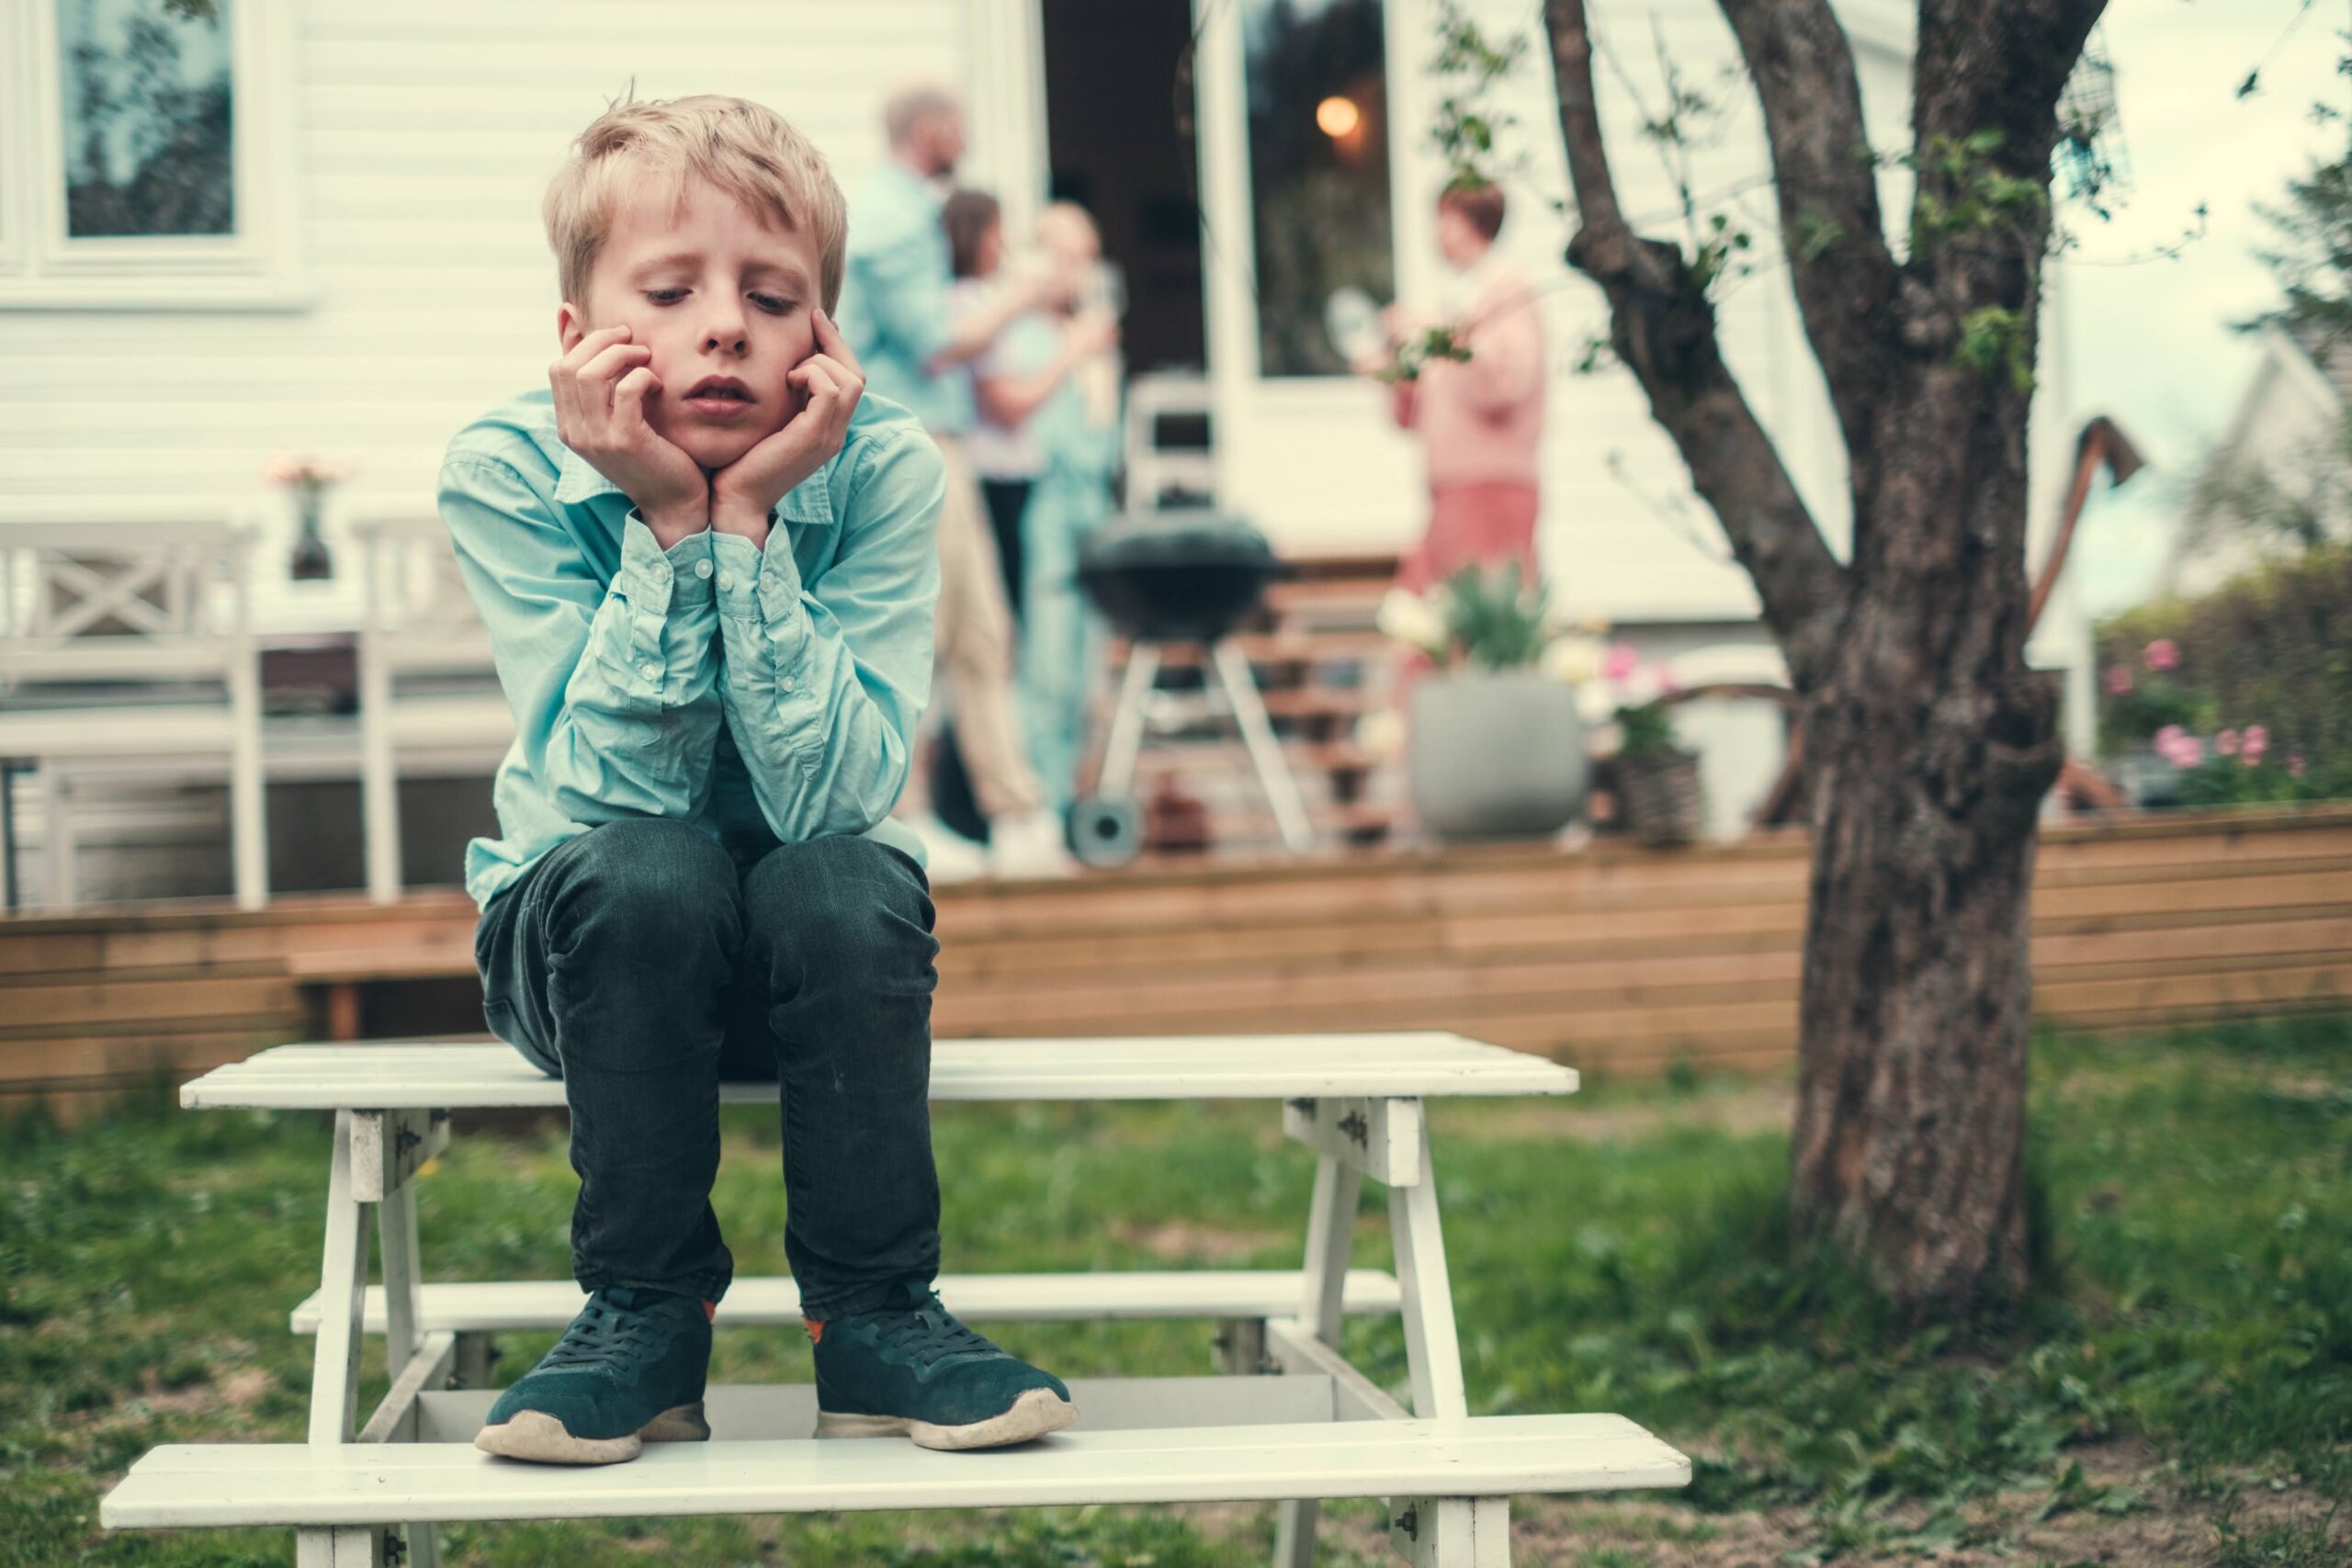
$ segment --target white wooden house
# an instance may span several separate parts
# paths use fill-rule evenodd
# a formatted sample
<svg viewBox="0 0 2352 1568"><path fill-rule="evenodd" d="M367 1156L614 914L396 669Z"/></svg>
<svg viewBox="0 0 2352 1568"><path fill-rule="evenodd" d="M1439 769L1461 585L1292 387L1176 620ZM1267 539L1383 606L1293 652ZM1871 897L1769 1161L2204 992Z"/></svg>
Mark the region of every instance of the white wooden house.
<svg viewBox="0 0 2352 1568"><path fill-rule="evenodd" d="M2330 477L2343 467L2345 422L2352 418L2352 344L2328 341L2320 332L2268 326L2259 333L2260 354L2209 462L2215 476L2233 475L2238 482L2267 482L2285 496L2305 501L2319 508L2318 525L2335 538L2352 536L2352 518L2342 506L2343 487ZM2227 516L2232 484L2219 494L2196 496L2176 531L2156 588L2162 592L2193 596L2212 589L2281 552L2284 540L2267 540Z"/></svg>
<svg viewBox="0 0 2352 1568"><path fill-rule="evenodd" d="M1252 155L1251 129L1316 115L1260 64L1272 37L1351 10L1372 27L1346 87L1372 139L1364 220L1384 229L1389 289L1425 301L1442 288L1431 204L1444 174L1428 134L1444 85L1430 75L1442 0L699 0L693 7L598 0L211 0L217 21L188 18L206 0L0 0L0 497L207 501L251 506L286 525L259 472L274 454L309 452L356 465L345 505L424 506L448 434L494 400L542 382L554 346L555 275L538 225L538 194L571 137L613 96L723 92L768 102L817 139L847 185L882 154L877 107L891 84L918 73L961 84L972 108L967 182L1000 193L1013 235L1049 195L1073 195L1097 210L1132 303L1126 341L1137 370L1191 360L1210 378L1218 495L1294 552L1403 546L1423 521L1416 454L1363 381L1267 364L1256 230L1292 220ZM1759 637L1753 594L1627 376L1575 369L1602 310L1559 258L1571 224L1548 200L1566 194L1539 8L1526 0L1464 0L1493 33L1527 33L1532 47L1504 94L1514 208L1503 242L1546 285L1555 364L1543 543L1561 598L1666 649ZM1661 59L1727 107L1690 152L1689 186L1756 233L1758 269L1724 296L1725 350L1835 545L1845 535L1843 454L1782 274L1771 265L1768 159L1729 33L1711 0L1599 0L1609 48L1602 89L1628 210L1665 233L1679 228L1674 179L1638 126L1664 102ZM130 188L162 115L106 110L176 82L175 114L198 115L203 85L225 76L233 113L209 206L181 192L172 204L221 232L113 234L107 197ZM1892 150L1907 143L1910 8L1899 0L1844 0L1875 141ZM1778 717L1732 711L1690 718L1707 736L1718 823L1731 824L1778 764ZM259 585L264 626L350 624L357 597L347 572L327 583ZM141 17L173 36L176 57L131 59L125 26ZM2045 370L2043 407L2063 461L2063 390ZM2074 642L2063 600L2044 648L2057 663ZM1902 223L1902 175L1888 171L1890 225Z"/></svg>

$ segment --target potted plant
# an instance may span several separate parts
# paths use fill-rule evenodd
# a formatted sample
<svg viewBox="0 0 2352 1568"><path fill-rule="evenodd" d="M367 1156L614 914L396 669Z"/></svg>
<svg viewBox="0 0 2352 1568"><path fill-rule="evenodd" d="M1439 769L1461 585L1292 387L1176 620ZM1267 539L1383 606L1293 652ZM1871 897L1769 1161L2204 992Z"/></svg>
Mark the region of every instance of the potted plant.
<svg viewBox="0 0 2352 1568"><path fill-rule="evenodd" d="M1611 770L1627 830L1644 842L1658 846L1690 843L1702 835L1703 818L1698 754L1678 743L1663 691L1645 699L1618 705L1614 716L1620 739Z"/></svg>
<svg viewBox="0 0 2352 1568"><path fill-rule="evenodd" d="M1443 840L1550 836L1573 820L1589 784L1586 733L1573 685L1597 668L1597 644L1550 622L1548 592L1539 584L1523 583L1516 564L1490 576L1470 567L1450 578L1428 599L1396 589L1383 602L1378 623L1384 632L1426 657L1431 668L1413 681L1408 702L1408 774L1416 813L1424 830Z"/></svg>

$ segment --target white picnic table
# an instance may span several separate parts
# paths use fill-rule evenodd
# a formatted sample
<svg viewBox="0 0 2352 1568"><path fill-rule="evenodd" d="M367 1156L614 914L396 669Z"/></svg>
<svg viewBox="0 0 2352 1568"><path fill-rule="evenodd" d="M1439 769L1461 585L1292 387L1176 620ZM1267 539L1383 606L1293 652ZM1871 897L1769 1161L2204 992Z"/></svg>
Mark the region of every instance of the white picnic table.
<svg viewBox="0 0 2352 1568"><path fill-rule="evenodd" d="M489 1337L500 1331L560 1329L582 1301L571 1281L423 1282L413 1179L447 1143L454 1111L563 1106L563 1089L503 1044L311 1044L278 1047L194 1079L181 1092L189 1109L312 1110L334 1114L321 1289L292 1310L293 1327L317 1337L306 1444L164 1447L141 1459L100 1508L107 1529L203 1525L294 1526L302 1565L388 1568L404 1530L411 1568L435 1568L434 1525L459 1520L1219 1500L1280 1502L1277 1564L1311 1563L1317 1502L1324 1497L1386 1496L1393 1540L1409 1562L1445 1567L1508 1563L1510 1495L1686 1484L1689 1461L1622 1416L1469 1416L1423 1108L1430 1098L1571 1094L1578 1085L1571 1068L1445 1032L1353 1034L938 1041L933 1054L934 1100L1261 1100L1281 1102L1284 1129L1317 1159L1301 1269L956 1276L936 1282L948 1307L977 1320L1204 1318L1216 1322L1217 1376L1072 1380L1080 1427L1010 1450L937 1455L902 1442L815 1441L813 1388L713 1386L707 1398L711 1443L652 1445L631 1464L591 1471L518 1464L479 1453L470 1442L491 1404ZM1407 1347L1409 1407L1371 1381L1340 1353L1340 1326L1344 1314L1397 1314ZM720 1327L797 1323L798 1300L790 1280L742 1279L719 1308ZM1349 1268L1358 1199L1366 1178L1386 1186L1395 1273ZM391 1387L364 1423L356 1412L358 1351L368 1334L384 1335ZM773 1103L775 1082L723 1084L722 1101ZM378 1237L384 1283L368 1285L371 1227Z"/></svg>

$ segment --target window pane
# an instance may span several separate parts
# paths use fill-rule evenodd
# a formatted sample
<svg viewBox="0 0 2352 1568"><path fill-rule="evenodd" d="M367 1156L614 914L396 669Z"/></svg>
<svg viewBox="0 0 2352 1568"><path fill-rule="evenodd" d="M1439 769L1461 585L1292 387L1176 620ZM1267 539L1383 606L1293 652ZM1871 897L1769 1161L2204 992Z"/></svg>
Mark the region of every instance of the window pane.
<svg viewBox="0 0 2352 1568"><path fill-rule="evenodd" d="M1384 300L1394 296L1382 0L1244 0L1250 141L1261 372L1267 376L1340 375L1348 368L1324 331L1325 303L1334 289L1352 286Z"/></svg>
<svg viewBox="0 0 2352 1568"><path fill-rule="evenodd" d="M68 237L233 234L232 96L229 0L58 0Z"/></svg>

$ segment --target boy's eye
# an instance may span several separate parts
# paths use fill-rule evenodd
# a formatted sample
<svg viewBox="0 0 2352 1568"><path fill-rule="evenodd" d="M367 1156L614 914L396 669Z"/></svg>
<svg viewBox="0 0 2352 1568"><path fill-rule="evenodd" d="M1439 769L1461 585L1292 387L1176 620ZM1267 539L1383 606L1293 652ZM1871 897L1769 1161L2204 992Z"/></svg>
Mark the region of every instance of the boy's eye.
<svg viewBox="0 0 2352 1568"><path fill-rule="evenodd" d="M769 295L756 294L751 297L759 307L771 313L781 314L788 312L792 308L791 300ZM645 298L658 305L673 304L684 298L688 291L680 288L648 291Z"/></svg>

